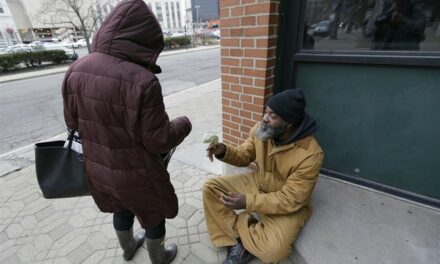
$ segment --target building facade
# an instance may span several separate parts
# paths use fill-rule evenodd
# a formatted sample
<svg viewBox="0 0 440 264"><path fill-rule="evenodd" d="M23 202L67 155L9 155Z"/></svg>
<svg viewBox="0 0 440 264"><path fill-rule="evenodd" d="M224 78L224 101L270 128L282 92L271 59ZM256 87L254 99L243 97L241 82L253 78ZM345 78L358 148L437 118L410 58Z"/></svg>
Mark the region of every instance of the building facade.
<svg viewBox="0 0 440 264"><path fill-rule="evenodd" d="M179 32L184 32L189 30L191 26L192 22L191 18L187 16L187 9L190 8L185 0L144 0L151 9L156 16L164 32L168 32L172 33Z"/></svg>
<svg viewBox="0 0 440 264"><path fill-rule="evenodd" d="M21 42L21 38L17 28L17 26L12 15L10 8L6 0L0 0L0 50L8 46L16 44Z"/></svg>
<svg viewBox="0 0 440 264"><path fill-rule="evenodd" d="M440 104L436 101L440 94L440 1L433 0L406 1L405 9L399 10L407 23L399 25L389 10L396 7L391 1L375 0L358 1L316 0L282 1L272 0L220 0L221 30L221 67L223 123L223 140L233 145L242 143L255 123L261 120L265 105L271 95L285 89L302 88L308 100L307 110L317 119L320 128L316 135L326 154L322 172L326 175L337 178L424 203L440 207L440 179L437 174L437 159L440 155L440 145L434 143L440 131ZM379 27L393 22L393 26Z"/></svg>

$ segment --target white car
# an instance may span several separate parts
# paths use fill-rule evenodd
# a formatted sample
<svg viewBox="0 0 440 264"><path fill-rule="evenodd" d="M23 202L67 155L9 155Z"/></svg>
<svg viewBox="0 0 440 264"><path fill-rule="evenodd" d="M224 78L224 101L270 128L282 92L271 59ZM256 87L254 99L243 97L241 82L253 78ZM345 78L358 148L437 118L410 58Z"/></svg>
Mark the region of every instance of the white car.
<svg viewBox="0 0 440 264"><path fill-rule="evenodd" d="M29 45L25 44L15 44L17 45L10 46L7 48L6 48L5 52L8 53L26 52L28 52L32 51L32 49Z"/></svg>
<svg viewBox="0 0 440 264"><path fill-rule="evenodd" d="M78 59L78 55L73 49L69 48L66 47L59 43L44 43L43 45L40 45L34 49L37 50L63 50L66 54L70 60L74 60Z"/></svg>
<svg viewBox="0 0 440 264"><path fill-rule="evenodd" d="M87 47L87 44L85 39L80 39L76 42L75 42L77 46L77 48Z"/></svg>

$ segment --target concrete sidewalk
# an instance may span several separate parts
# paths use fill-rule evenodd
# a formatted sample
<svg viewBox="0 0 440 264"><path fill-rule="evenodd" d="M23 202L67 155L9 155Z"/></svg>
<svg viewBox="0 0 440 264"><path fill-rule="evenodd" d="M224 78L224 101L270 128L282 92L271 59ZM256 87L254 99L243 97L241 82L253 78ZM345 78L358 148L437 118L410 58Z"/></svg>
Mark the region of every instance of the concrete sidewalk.
<svg viewBox="0 0 440 264"><path fill-rule="evenodd" d="M428 264L438 263L440 257L440 211L435 209L321 175L314 193L314 213L302 232L291 255L283 263L336 264L369 263ZM0 179L0 263L125 263L112 226L112 215L100 213L90 197L48 200L42 197L35 176L33 147L27 147L0 157L0 169L7 168L9 160L16 159L27 160L24 167L9 167ZM221 263L226 254L225 250L213 248L207 233L202 206L201 188L206 179L221 174L224 168L220 162L210 163L205 156L205 146L201 141L204 133L213 133L221 135L221 81L218 80L166 97L165 102L170 118L186 114L193 122L193 131L178 148L169 166L169 171L179 199L179 215L174 219L167 221L167 240L178 243L178 255L174 263ZM148 254L144 245L131 263L149 263ZM253 259L253 264L262 262ZM135 229L140 228L136 221ZM65 134L58 137L65 138Z"/></svg>

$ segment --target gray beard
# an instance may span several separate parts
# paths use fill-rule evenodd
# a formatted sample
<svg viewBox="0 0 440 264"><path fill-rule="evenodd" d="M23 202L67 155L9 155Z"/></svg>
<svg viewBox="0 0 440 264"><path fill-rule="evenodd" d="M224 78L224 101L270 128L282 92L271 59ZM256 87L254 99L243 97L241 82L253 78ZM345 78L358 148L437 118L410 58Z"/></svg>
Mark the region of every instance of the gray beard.
<svg viewBox="0 0 440 264"><path fill-rule="evenodd" d="M256 137L265 142L270 139L276 139L286 131L287 126L285 126L278 128L274 128L270 126L263 122L260 122L260 124L258 129L256 132Z"/></svg>

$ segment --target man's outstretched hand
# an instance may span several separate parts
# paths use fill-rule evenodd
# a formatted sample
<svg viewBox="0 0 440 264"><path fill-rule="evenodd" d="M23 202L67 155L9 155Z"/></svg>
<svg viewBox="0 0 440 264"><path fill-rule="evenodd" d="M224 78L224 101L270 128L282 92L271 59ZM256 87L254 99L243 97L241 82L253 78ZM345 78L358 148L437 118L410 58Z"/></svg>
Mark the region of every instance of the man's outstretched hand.
<svg viewBox="0 0 440 264"><path fill-rule="evenodd" d="M233 193L229 192L228 194L222 194L220 198L220 199L223 203L223 204L229 208L234 209L245 209L246 207L246 197L244 194L238 193Z"/></svg>
<svg viewBox="0 0 440 264"><path fill-rule="evenodd" d="M206 150L207 151L207 155L211 162L213 162L213 155L219 156L222 157L225 155L226 150L226 146L222 143L211 143Z"/></svg>

